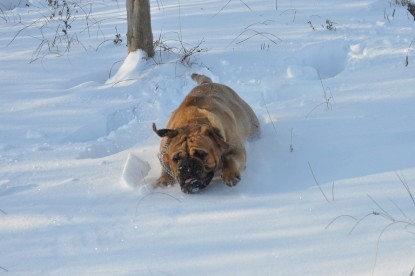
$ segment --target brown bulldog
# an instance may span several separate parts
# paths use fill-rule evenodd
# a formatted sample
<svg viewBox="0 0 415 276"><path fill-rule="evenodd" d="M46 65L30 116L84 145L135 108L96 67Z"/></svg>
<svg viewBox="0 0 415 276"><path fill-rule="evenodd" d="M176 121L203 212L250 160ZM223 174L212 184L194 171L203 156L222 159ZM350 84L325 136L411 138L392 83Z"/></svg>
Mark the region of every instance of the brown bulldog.
<svg viewBox="0 0 415 276"><path fill-rule="evenodd" d="M221 84L213 83L211 79L203 75L193 74L192 78L198 84L186 97L177 110L173 112L166 129L157 129L153 122L153 129L161 139L159 158L163 168L161 175L157 181L157 185L168 185L178 181L182 191L186 193L195 193L207 187L215 174L221 172L222 180L229 186L235 186L241 179L241 173L246 167L246 152L244 144L246 140L259 132L259 122L254 112L247 103L240 98L231 88Z"/></svg>

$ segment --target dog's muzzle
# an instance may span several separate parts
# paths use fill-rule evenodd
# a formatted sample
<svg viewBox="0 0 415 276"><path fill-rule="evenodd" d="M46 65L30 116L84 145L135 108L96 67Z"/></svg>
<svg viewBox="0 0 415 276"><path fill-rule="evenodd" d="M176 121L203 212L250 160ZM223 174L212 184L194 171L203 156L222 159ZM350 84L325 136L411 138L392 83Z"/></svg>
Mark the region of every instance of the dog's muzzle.
<svg viewBox="0 0 415 276"><path fill-rule="evenodd" d="M206 173L204 169L203 163L199 160L194 158L186 158L183 162L179 167L179 181L181 189L184 193L192 194L200 191L208 186L214 175L214 172L210 172Z"/></svg>

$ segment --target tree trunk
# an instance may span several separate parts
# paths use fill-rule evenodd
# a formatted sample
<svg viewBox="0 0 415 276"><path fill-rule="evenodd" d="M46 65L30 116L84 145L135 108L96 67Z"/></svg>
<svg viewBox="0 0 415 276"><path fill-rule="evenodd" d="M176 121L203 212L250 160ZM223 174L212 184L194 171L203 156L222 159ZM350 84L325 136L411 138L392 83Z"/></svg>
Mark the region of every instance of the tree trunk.
<svg viewBox="0 0 415 276"><path fill-rule="evenodd" d="M414 18L415 21L415 4L413 4L410 2L408 2L408 6L407 8L408 10Z"/></svg>
<svg viewBox="0 0 415 276"><path fill-rule="evenodd" d="M127 38L128 52L132 52L140 49L146 52L149 58L154 56L153 39L151 24L151 20L150 7L149 0L126 0L127 14L127 25L128 23Z"/></svg>

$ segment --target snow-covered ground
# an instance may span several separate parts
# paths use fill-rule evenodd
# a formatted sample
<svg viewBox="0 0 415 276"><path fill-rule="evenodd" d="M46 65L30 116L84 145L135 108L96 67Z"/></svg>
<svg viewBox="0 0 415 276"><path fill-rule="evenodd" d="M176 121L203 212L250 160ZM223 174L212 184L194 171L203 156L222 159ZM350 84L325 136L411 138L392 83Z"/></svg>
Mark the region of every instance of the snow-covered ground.
<svg viewBox="0 0 415 276"><path fill-rule="evenodd" d="M145 61L141 52L127 55L125 1L99 0L67 1L68 6L48 6L46 0L15 1L0 0L0 274L13 275L409 275L415 268L415 196L415 23L412 16L393 0L315 0L151 1L154 38L159 41L155 59ZM202 73L233 88L252 106L262 121L262 137L248 145L248 163L241 182L232 189L218 182L199 194L186 195L176 186L163 189L151 188L162 169L157 158L159 138L151 129L152 122L164 127L170 115L194 84L190 78L192 72Z"/></svg>

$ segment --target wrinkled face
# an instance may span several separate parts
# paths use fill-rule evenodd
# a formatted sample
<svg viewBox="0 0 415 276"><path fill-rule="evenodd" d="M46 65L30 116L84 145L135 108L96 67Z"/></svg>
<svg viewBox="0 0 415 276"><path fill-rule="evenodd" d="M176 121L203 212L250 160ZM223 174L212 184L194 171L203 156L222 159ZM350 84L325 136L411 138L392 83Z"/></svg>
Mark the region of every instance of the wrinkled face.
<svg viewBox="0 0 415 276"><path fill-rule="evenodd" d="M211 181L215 173L221 167L221 158L223 151L227 148L227 144L223 140L213 129L204 125L202 126L195 126L190 129L181 130L173 137L166 137L168 145L163 157L163 162L168 166L179 183L182 191L186 193L195 193L207 187Z"/></svg>

